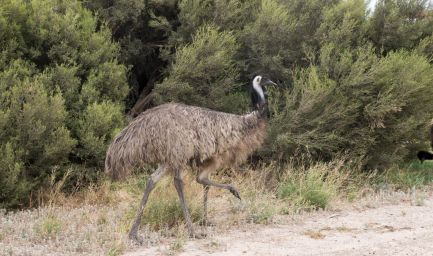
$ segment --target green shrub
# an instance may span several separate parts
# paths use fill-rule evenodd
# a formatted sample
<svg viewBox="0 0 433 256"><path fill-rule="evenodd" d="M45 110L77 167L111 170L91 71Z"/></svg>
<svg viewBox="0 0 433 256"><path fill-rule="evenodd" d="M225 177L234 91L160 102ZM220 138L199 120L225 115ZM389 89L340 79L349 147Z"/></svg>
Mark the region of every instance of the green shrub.
<svg viewBox="0 0 433 256"><path fill-rule="evenodd" d="M123 107L110 102L103 102L101 103L94 103L88 106L82 116L79 120L78 137L80 140L81 145L78 149L77 155L88 161L93 161L98 166L102 166L105 156L106 149L118 130L118 127L122 127L124 122L123 115Z"/></svg>
<svg viewBox="0 0 433 256"><path fill-rule="evenodd" d="M182 102L194 105L208 107L213 109L236 112L240 112L240 109L233 109L233 103L227 101L225 97L238 98L242 99L245 95L236 92L242 91L239 83L236 82L238 75L238 69L234 58L239 47L233 34L229 32L221 32L215 27L205 25L199 29L193 39L192 43L184 46L177 50L174 62L170 69L170 74L162 83L157 85L154 91L156 92L158 102L164 102L171 101Z"/></svg>
<svg viewBox="0 0 433 256"><path fill-rule="evenodd" d="M29 193L38 182L45 177L54 166L63 164L68 161L68 155L76 143L65 126L65 121L67 113L64 106L64 101L60 93L48 92L37 76L19 78L32 72L32 68L25 63L16 61L11 67L0 74L0 86L2 93L0 97L0 130L1 153L5 156L0 162L0 183L4 184L0 189L0 206L4 207L25 204ZM16 76L11 76L12 72Z"/></svg>
<svg viewBox="0 0 433 256"><path fill-rule="evenodd" d="M426 56L430 61L432 64L433 60L433 35L430 36L425 38L421 41L420 42L416 49L416 50L418 54Z"/></svg>
<svg viewBox="0 0 433 256"><path fill-rule="evenodd" d="M376 45L378 50L387 52L403 48L406 49L412 49L424 38L432 35L433 29L433 20L431 17L431 2L426 0L406 1L408 0L379 0L375 10L368 22L368 29L367 33L371 41Z"/></svg>
<svg viewBox="0 0 433 256"><path fill-rule="evenodd" d="M258 6L260 6L260 1L256 0L249 1L235 0L187 0L179 2L179 14L178 18L181 25L173 34L169 41L177 45L184 45L191 42L193 39L193 35L198 31L196 30L204 25L209 24L216 26L226 31L242 32L243 27L254 19L254 15L253 14Z"/></svg>
<svg viewBox="0 0 433 256"><path fill-rule="evenodd" d="M251 76L258 73L268 75L279 84L278 88L269 88L270 123L267 143L258 154L265 161L295 162L313 164L317 161L332 161L342 155L361 162L365 169L385 169L413 158L417 150L428 147L428 125L431 119L433 92L432 44L433 22L431 9L426 0L380 0L374 11L369 13L364 0L219 0L149 1L131 0L96 1L3 0L0 6L0 152L4 156L0 161L0 207L24 206L31 193L47 184L47 177L54 169L60 178L67 166L75 166L65 186L79 183L78 179L94 180L103 164L106 147L115 134L124 126L123 113L133 107L129 112L133 117L150 105L174 101L235 113L247 113L248 96L245 92ZM321 194L310 193L307 197L315 201L327 201ZM155 98L146 97L151 91ZM291 194L288 184L285 193Z"/></svg>
<svg viewBox="0 0 433 256"><path fill-rule="evenodd" d="M414 155L414 149L425 141L424 134L419 131L425 129L431 117L424 113L431 113L429 95L432 95L433 68L425 58L414 53L403 51L389 54L386 58L377 58L370 47L358 49L351 58L355 58L348 70L337 80L330 79L322 66L313 66L296 73L293 90L289 91L272 91L269 104L272 115L268 151L272 155L278 154L281 159L296 155L309 155L314 160L330 160L346 152L353 158L362 158L364 165L370 168L386 168L392 163L398 162Z"/></svg>
<svg viewBox="0 0 433 256"><path fill-rule="evenodd" d="M0 207L9 207L26 204L32 191L38 190L48 182L47 178L52 169L71 163L85 163L91 166L102 166L105 148L115 132L123 125L123 101L128 91L126 80L127 68L117 62L119 46L111 41L111 33L107 28L97 23L91 12L81 6L79 1L72 0L57 2L42 0L23 1L19 0L5 0L0 7L0 79L0 149L7 157L0 161L0 184L6 184L0 188Z"/></svg>

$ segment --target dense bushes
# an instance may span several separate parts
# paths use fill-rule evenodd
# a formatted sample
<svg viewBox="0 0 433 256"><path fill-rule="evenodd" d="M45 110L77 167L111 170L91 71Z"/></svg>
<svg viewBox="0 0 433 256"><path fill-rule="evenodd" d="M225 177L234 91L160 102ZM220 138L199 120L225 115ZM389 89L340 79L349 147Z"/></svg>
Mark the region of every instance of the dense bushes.
<svg viewBox="0 0 433 256"><path fill-rule="evenodd" d="M400 162L410 155L412 147L426 139L426 127L431 117L426 113L431 113L433 109L428 103L433 90L433 69L426 59L416 54L403 51L390 54L383 58L377 58L370 47L359 51L356 61L350 64L349 73L338 82L321 74L320 67L315 66L299 71L295 77L293 90L287 91L273 91L270 104L273 115L271 128L269 150L270 157L276 157L275 152L283 159L304 154L310 155L314 160L330 160L344 152L352 157L363 158L366 165L371 168L383 168L394 162Z"/></svg>
<svg viewBox="0 0 433 256"><path fill-rule="evenodd" d="M0 7L1 54L0 69L0 149L3 156L0 162L0 206L12 206L25 203L29 196L30 192L45 182L47 177L55 166L61 166L71 161L79 163L102 166L106 144L110 141L115 129L123 126L123 101L128 91L126 80L126 68L117 62L118 46L111 42L110 31L105 28L98 29L95 18L76 1L57 2L38 0L28 2L5 0Z"/></svg>
<svg viewBox="0 0 433 256"><path fill-rule="evenodd" d="M182 23L178 30L172 37L178 48L171 67L167 72L168 77L155 91L164 95L159 101L180 101L235 112L241 109L232 98L230 88L235 88L236 79L249 80L252 73L264 73L279 81L280 88L271 89L269 100L271 115L270 135L266 147L259 153L266 159L277 159L284 162L291 158L306 155L313 160L330 160L343 153L355 158L360 158L366 168L385 168L392 163L398 163L413 155L414 149L426 141L426 130L432 113L430 105L432 90L433 69L431 65L431 41L433 16L425 1L379 1L375 12L369 14L363 0L339 1L322 1L272 0L252 1L246 4L241 1L210 1L188 0L181 3L179 16ZM222 81L226 91L214 98L205 88L222 86L217 81L226 77L229 70L218 73L222 66L232 60L237 63L233 82ZM229 32L235 37L233 53L224 57L224 61L215 61L215 52L221 56L231 49L223 45L225 40L203 32L208 23L221 35ZM236 16L232 16L232 11L223 9L221 2L241 7ZM223 95L232 102L227 109L217 105ZM227 13L226 19L220 17L223 10ZM197 42L208 42L200 47Z"/></svg>
<svg viewBox="0 0 433 256"><path fill-rule="evenodd" d="M78 173L70 177L87 176L88 167L101 168L106 148L111 139L124 125L124 115L131 107L132 117L148 106L151 97L145 97L152 92L155 105L172 100L234 113L246 113L248 105L247 84L254 73L265 73L281 86L269 89L270 128L266 145L259 153L262 159L285 161L302 156L312 160L332 160L343 153L362 162L365 168L386 168L392 163L400 163L411 157L417 148L426 147L427 125L432 117L433 85L433 11L427 0L379 0L374 12L369 12L363 0L253 0L185 0L177 2L170 0L147 1L103 0L81 2L77 0L54 1L42 0L4 0L0 6L0 154L0 206L10 207L25 204L30 192L44 185L51 172L67 165L76 166Z"/></svg>
<svg viewBox="0 0 433 256"><path fill-rule="evenodd" d="M169 70L169 75L161 84L157 85L155 91L160 102L167 101L185 102L189 104L203 106L219 110L232 111L238 111L239 101L242 97L240 86L237 81L237 77L239 73L235 60L235 55L238 49L238 45L235 38L232 33L226 32L219 32L216 27L206 26L200 28L191 43L177 50L174 63Z"/></svg>

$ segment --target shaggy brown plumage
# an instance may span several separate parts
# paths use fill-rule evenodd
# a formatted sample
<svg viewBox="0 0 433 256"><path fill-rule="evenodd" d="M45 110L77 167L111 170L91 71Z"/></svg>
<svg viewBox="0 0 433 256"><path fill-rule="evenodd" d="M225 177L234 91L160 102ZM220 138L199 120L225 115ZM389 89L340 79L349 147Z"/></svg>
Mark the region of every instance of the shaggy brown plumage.
<svg viewBox="0 0 433 256"><path fill-rule="evenodd" d="M107 173L114 179L123 179L128 175L131 169L144 163L153 164L168 164L172 172L194 166L199 168L210 159L225 156L224 167L234 166L245 161L250 154L262 145L266 132L266 120L256 111L246 115L237 115L214 111L209 109L174 103L169 103L151 109L141 114L115 137L107 152L105 164Z"/></svg>
<svg viewBox="0 0 433 256"><path fill-rule="evenodd" d="M233 185L216 183L209 179L210 174L224 167L235 166L245 161L250 154L261 146L265 138L267 122L265 112L266 100L263 85L274 83L268 79L257 76L253 79L252 102L256 110L246 115L238 115L214 111L209 109L174 103L165 104L149 110L141 114L115 137L107 152L105 164L105 171L114 179L121 179L127 176L133 167L138 167L145 163L158 165L158 169L152 174L147 183L145 191L133 225L129 233L130 238L138 240L137 233L144 207L152 190L159 179L168 173L174 175L174 184L176 188L190 235L194 236L193 227L183 192L183 184L181 178L181 172L189 167L199 170L197 181L204 186L204 223L206 223L207 197L209 186L213 186L229 190L232 194L240 199L239 193Z"/></svg>

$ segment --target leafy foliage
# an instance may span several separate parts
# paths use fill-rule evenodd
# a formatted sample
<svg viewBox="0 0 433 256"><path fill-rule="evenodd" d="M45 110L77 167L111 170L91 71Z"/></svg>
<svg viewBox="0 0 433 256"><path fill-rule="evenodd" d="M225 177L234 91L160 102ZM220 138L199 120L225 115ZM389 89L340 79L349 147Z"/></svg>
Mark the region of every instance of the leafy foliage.
<svg viewBox="0 0 433 256"><path fill-rule="evenodd" d="M97 0L93 1L83 1L85 6L94 12L101 23L106 25L111 31L114 39L119 43L120 49L120 61L132 69L128 78L130 86L129 95L125 106L129 109L133 107L137 100L141 97L143 93L148 93L153 89L155 80L167 65L165 53L167 50L168 38L177 24L177 14L176 1L170 0L148 0L144 1L138 0L115 0L111 1L103 0ZM135 115L140 113L130 113Z"/></svg>
<svg viewBox="0 0 433 256"><path fill-rule="evenodd" d="M235 56L239 47L233 34L228 32L221 32L215 27L205 25L204 27L200 28L194 37L193 42L177 50L174 62L169 71L170 75L160 84L156 86L155 93L157 94L159 101L179 101L194 105L203 106L215 109L224 110L239 110L232 106L241 95L239 94L240 86L236 81L237 80L238 72L235 60Z"/></svg>
<svg viewBox="0 0 433 256"><path fill-rule="evenodd" d="M427 36L431 35L433 31L433 18L431 9L426 9L426 6L431 5L431 1L425 0L416 0L412 1L398 0L389 1L381 0L377 3L375 11L369 21L369 27L368 34L372 42L374 43L378 50L383 50L386 52L403 48L408 49L412 49L423 39Z"/></svg>
<svg viewBox="0 0 433 256"><path fill-rule="evenodd" d="M338 82L320 74L319 68L314 66L298 72L292 91L274 92L270 104L274 117L271 121L270 150L271 157L277 151L281 158L306 154L317 160L329 160L346 151L351 157L364 158L364 163L373 168L384 168L393 162L397 162L410 154L412 147L423 140L424 134L419 132L428 124L430 117L424 113L432 111L429 106L427 98L432 92L432 67L427 60L416 54L403 51L390 54L386 57L380 59L375 56L371 48L359 50L358 59L352 63L348 74Z"/></svg>
<svg viewBox="0 0 433 256"><path fill-rule="evenodd" d="M248 105L247 83L255 73L266 74L279 84L279 88L269 88L269 135L265 146L258 154L262 160L296 161L301 156L314 161L330 161L343 154L361 163L364 169L385 168L413 157L416 150L427 147L427 126L431 118L433 94L433 14L431 0L379 0L374 10L368 11L364 0L185 0L181 1L169 0L97 0L93 1L3 0L0 6L0 154L0 207L25 206L31 191L46 186L48 175L71 164L77 171L69 178L94 177L85 173L102 167L106 147L113 137L124 125L124 115L135 116L153 104L175 101L233 113L246 113ZM69 179L66 184L75 184Z"/></svg>
<svg viewBox="0 0 433 256"><path fill-rule="evenodd" d="M25 1L5 0L0 8L0 26L4 27L1 46L0 77L0 124L2 132L0 132L1 150L7 157L3 159L0 169L1 186L0 195L2 206L12 206L26 203L31 191L43 184L52 169L71 162L102 165L104 146L110 141L115 130L123 125L123 101L128 91L126 80L127 69L117 62L118 46L110 40L110 31L103 26L97 31L96 19L76 1L55 2L42 0ZM98 120L103 123L104 129L97 125ZM81 154L83 148L87 151ZM91 163L88 159L95 159Z"/></svg>

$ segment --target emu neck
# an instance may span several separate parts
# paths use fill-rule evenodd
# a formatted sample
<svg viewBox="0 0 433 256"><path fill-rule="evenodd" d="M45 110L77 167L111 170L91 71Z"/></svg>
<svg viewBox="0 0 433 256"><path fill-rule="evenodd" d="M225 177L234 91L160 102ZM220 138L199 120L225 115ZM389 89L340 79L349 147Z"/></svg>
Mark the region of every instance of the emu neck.
<svg viewBox="0 0 433 256"><path fill-rule="evenodd" d="M255 79L253 82L253 91L257 94L257 98L262 102L265 102L265 97L264 92L262 88Z"/></svg>
<svg viewBox="0 0 433 256"><path fill-rule="evenodd" d="M264 108L266 104L265 94L261 86L259 85L254 81L251 93L251 100L253 108L256 111L258 111L262 113L264 112Z"/></svg>
<svg viewBox="0 0 433 256"><path fill-rule="evenodd" d="M256 110L246 115L244 115L244 119L246 130L254 130L263 126L264 124L266 127L267 121L266 115L263 115L262 111Z"/></svg>

